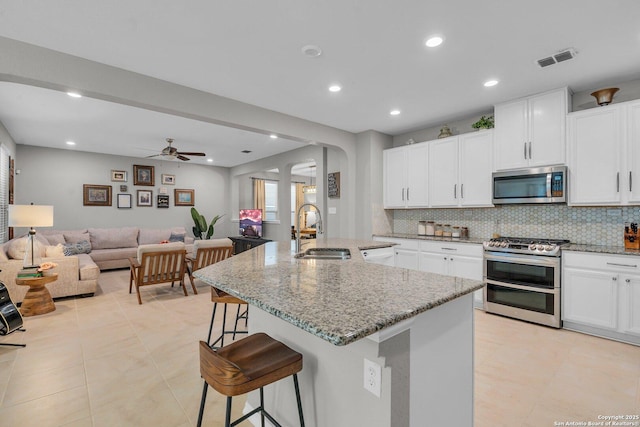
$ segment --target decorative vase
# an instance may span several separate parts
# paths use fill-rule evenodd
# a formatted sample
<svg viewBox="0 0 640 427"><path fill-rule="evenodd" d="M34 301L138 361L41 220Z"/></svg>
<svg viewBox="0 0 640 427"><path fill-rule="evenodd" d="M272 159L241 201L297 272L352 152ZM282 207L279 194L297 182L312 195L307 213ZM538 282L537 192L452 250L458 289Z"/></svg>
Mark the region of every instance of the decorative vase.
<svg viewBox="0 0 640 427"><path fill-rule="evenodd" d="M605 89L601 89L591 93L591 96L594 96L598 105L601 106L607 105L611 103L614 95L620 88L607 88Z"/></svg>
<svg viewBox="0 0 640 427"><path fill-rule="evenodd" d="M448 126L446 124L440 129L440 133L437 138L440 139L452 136L452 133Z"/></svg>

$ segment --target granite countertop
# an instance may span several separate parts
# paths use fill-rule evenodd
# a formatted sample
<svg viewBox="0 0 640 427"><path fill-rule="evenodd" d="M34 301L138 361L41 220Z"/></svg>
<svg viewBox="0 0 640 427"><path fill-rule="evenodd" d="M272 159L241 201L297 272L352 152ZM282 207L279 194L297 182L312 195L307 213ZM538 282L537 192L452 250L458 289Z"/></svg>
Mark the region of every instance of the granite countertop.
<svg viewBox="0 0 640 427"><path fill-rule="evenodd" d="M389 246L389 243L364 240L334 239L304 240L302 250L314 247L348 248L351 252L351 259L337 260L298 259L293 257L292 244L288 242L273 242L262 245L197 271L193 275L204 281L335 345L345 345L483 287L483 282L399 268L366 263L360 254L360 250Z"/></svg>
<svg viewBox="0 0 640 427"><path fill-rule="evenodd" d="M597 253L607 254L614 255L621 255L640 256L640 250L630 249L625 249L624 246L606 246L600 245L578 244L573 244L573 243L566 246L561 247L563 251L575 251Z"/></svg>
<svg viewBox="0 0 640 427"><path fill-rule="evenodd" d="M422 240L454 242L459 243L464 243L481 244L485 241L490 239L484 238L479 238L475 237L465 238L438 237L430 236L425 236L414 234L390 233L386 234L377 234L373 237L382 237L410 239Z"/></svg>

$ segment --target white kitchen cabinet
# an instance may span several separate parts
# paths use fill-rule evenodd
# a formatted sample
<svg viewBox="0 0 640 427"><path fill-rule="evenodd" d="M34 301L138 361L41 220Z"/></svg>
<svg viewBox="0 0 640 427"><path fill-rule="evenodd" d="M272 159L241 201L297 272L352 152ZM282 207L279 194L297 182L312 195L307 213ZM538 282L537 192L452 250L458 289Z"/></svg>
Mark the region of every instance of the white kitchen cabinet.
<svg viewBox="0 0 640 427"><path fill-rule="evenodd" d="M627 202L636 204L640 203L640 101L628 102L626 107L627 111L627 142L626 171L625 177L628 185Z"/></svg>
<svg viewBox="0 0 640 427"><path fill-rule="evenodd" d="M429 199L431 207L486 206L492 206L492 191L491 184L493 131L489 130L469 133L440 140L430 141L429 146Z"/></svg>
<svg viewBox="0 0 640 427"><path fill-rule="evenodd" d="M395 256L394 249L391 245L390 247L367 249L360 251L363 258L365 262L370 263L389 266L395 266L395 262L394 258Z"/></svg>
<svg viewBox="0 0 640 427"><path fill-rule="evenodd" d="M414 250L400 248L396 248L395 251L394 261L396 267L405 268L414 270L418 270L419 261L418 256L418 252Z"/></svg>
<svg viewBox="0 0 640 427"><path fill-rule="evenodd" d="M411 145L384 150L383 161L384 189L383 194L384 208L428 207L428 143L420 143Z"/></svg>
<svg viewBox="0 0 640 427"><path fill-rule="evenodd" d="M622 196L623 192L621 179L624 179L621 157L624 145L621 125L622 109L618 104L604 107L572 113L568 116L569 138L569 204L576 205L596 205L601 204L616 205L622 203Z"/></svg>
<svg viewBox="0 0 640 427"><path fill-rule="evenodd" d="M563 88L497 105L494 110L495 122L494 160L496 170L501 170L525 167L565 164L565 123L568 110L568 88Z"/></svg>
<svg viewBox="0 0 640 427"><path fill-rule="evenodd" d="M429 272L481 281L483 280L483 249L481 245L462 243L431 241L420 241L420 252L419 267L421 271ZM479 290L474 292L474 306L481 308L483 304L483 290Z"/></svg>
<svg viewBox="0 0 640 427"><path fill-rule="evenodd" d="M571 252L566 251L563 256L562 303L562 320L565 328L633 343L640 344L640 257L589 253Z"/></svg>
<svg viewBox="0 0 640 427"><path fill-rule="evenodd" d="M562 290L564 303L563 308L563 321L571 321L592 326L614 330L618 327L617 310L618 292L617 275L613 273L598 272L591 270L566 267L564 271L564 279L562 283Z"/></svg>

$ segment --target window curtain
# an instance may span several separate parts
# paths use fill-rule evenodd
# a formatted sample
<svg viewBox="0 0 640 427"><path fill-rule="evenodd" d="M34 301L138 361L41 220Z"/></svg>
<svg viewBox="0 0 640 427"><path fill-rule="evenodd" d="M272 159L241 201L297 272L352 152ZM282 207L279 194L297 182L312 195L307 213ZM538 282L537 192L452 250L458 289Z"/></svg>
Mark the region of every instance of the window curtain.
<svg viewBox="0 0 640 427"><path fill-rule="evenodd" d="M296 203L294 215L294 222L293 224L295 227L296 221L295 216L299 214L298 213L300 208L304 203L304 195L303 191L304 183L296 183Z"/></svg>
<svg viewBox="0 0 640 427"><path fill-rule="evenodd" d="M255 209L262 209L263 218L266 217L266 203L265 184L265 180L253 178L253 183L254 208Z"/></svg>

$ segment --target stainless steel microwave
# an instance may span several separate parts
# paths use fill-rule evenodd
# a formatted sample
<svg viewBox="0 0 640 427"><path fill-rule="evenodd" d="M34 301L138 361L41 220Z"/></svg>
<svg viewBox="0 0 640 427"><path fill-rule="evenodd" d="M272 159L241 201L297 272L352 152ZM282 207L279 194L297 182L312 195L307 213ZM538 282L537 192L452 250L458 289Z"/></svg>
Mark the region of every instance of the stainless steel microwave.
<svg viewBox="0 0 640 427"><path fill-rule="evenodd" d="M551 166L549 167L531 168L498 172L493 173L493 204L533 204L566 203L567 199L567 166Z"/></svg>

